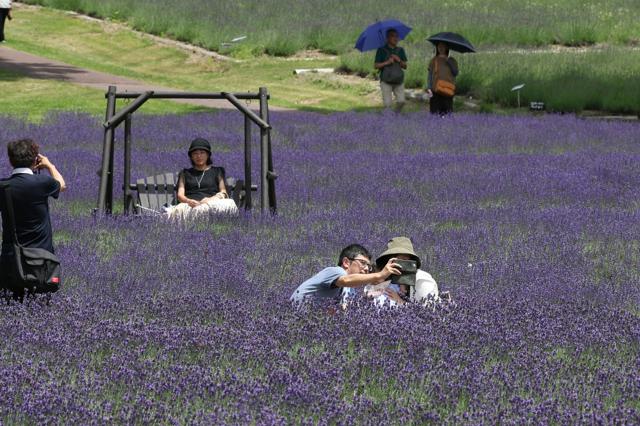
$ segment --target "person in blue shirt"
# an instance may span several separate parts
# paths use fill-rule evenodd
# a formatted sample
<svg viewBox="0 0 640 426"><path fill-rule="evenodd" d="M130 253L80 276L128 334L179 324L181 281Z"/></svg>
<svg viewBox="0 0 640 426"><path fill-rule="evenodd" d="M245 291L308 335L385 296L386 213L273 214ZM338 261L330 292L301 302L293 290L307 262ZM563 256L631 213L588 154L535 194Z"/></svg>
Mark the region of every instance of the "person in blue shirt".
<svg viewBox="0 0 640 426"><path fill-rule="evenodd" d="M66 190L66 184L61 174L48 158L40 154L38 145L30 139L22 139L10 142L7 146L9 160L13 169L11 176L2 180L9 183L14 211L16 231L19 242L25 247L41 248L54 253L52 228L49 213L48 198L58 198L60 192ZM12 236L8 234L8 229L4 226L0 259L0 281L1 287L13 292L15 298L21 299L24 293L16 281L15 261L12 242ZM39 174L39 170L46 170L49 174ZM6 213L2 211L3 221Z"/></svg>
<svg viewBox="0 0 640 426"><path fill-rule="evenodd" d="M375 273L370 273L372 269L371 256L366 248L358 244L351 244L343 249L339 256L337 266L327 267L298 286L289 299L293 302L300 303L308 299L341 301L347 290L353 288L362 287L368 284L378 284L384 281L391 275L400 273L394 259L390 259L380 271Z"/></svg>

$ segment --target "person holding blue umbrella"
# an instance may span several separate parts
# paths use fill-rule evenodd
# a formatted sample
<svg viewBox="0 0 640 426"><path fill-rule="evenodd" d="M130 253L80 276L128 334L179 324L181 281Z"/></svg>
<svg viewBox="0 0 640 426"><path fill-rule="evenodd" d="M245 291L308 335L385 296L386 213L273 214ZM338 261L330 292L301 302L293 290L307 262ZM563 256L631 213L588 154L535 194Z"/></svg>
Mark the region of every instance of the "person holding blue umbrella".
<svg viewBox="0 0 640 426"><path fill-rule="evenodd" d="M397 104L396 109L399 113L405 104L404 81L404 71L407 67L407 57L403 48L398 46L399 39L397 30L390 28L387 32L387 42L385 46L377 49L374 67L380 71L380 84L384 108L391 108L392 104L392 95L395 95L395 99Z"/></svg>
<svg viewBox="0 0 640 426"><path fill-rule="evenodd" d="M370 25L360 36L355 47L361 51L377 49L374 66L380 73L380 84L384 108L392 108L394 95L397 104L396 111L401 111L405 103L404 82L404 71L407 67L408 60L404 49L398 45L399 40L404 39L412 29L399 21L395 20L387 20Z"/></svg>

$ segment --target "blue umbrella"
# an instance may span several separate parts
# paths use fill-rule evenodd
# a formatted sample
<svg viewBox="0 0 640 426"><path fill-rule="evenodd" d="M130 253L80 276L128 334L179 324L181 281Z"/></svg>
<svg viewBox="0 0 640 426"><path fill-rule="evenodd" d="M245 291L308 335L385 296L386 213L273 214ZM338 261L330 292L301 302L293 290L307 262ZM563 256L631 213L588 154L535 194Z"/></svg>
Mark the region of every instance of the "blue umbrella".
<svg viewBox="0 0 640 426"><path fill-rule="evenodd" d="M383 21L379 21L366 28L359 37L354 47L362 52L382 48L386 43L387 31L391 29L396 30L400 40L404 39L412 29L400 21L396 20L387 20Z"/></svg>

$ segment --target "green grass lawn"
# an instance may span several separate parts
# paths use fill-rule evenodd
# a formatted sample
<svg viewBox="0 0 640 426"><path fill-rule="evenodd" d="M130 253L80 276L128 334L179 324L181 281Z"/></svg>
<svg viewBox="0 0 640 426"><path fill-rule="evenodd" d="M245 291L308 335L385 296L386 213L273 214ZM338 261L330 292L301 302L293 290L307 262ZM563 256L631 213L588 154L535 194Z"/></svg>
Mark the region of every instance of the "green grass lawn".
<svg viewBox="0 0 640 426"><path fill-rule="evenodd" d="M104 115L105 109L104 91L82 87L71 83L30 78L0 70L0 91L3 95L0 101L0 113L23 117L29 121L39 121L48 114L60 111L71 111L88 113L92 115ZM146 104L143 112L151 114L200 112L206 108L161 100Z"/></svg>
<svg viewBox="0 0 640 426"><path fill-rule="evenodd" d="M318 74L295 76L292 71L297 68L342 68L371 77L373 70L371 53L348 52L339 57L324 55L300 55L284 58L263 55L238 62L216 60L189 52L177 47L162 45L119 24L88 21L57 10L45 8L18 7L14 14L16 18L7 26L8 46L78 66L141 80L153 84L193 91L254 91L261 86L267 86L272 96L272 104L289 108L325 111L362 110L380 107L377 82L370 78ZM521 102L544 101L550 111L565 111L600 110L619 113L638 113L640 94L640 80L634 77L640 74L640 49L619 44L594 48L553 50L545 48L537 50L493 47L473 55L457 55L461 69L458 85L457 109L464 108L462 100L470 96L480 101L482 110L488 111L514 108L518 99L509 89L515 84L526 83ZM57 82L38 81L0 74L0 85L9 87L0 101L2 111L23 113L37 118L49 110L78 110L102 114L104 106L102 93ZM426 64L433 50L427 41L415 39L404 41L411 61L406 80L407 87L423 87L426 76ZM192 111L192 107L166 102L146 105L142 112L173 112ZM413 105L408 109L425 107Z"/></svg>
<svg viewBox="0 0 640 426"><path fill-rule="evenodd" d="M47 9L19 8L14 12L15 18L7 29L8 46L17 49L90 69L141 80L147 83L194 91L255 91L261 86L267 86L272 96L272 104L287 107L326 110L344 110L356 107L364 108L374 106L377 101L375 83L367 80L336 77L321 79L316 76L294 76L293 69L301 68L336 67L340 64L337 58L324 55L316 59L284 59L265 56L240 63L219 61L190 53L180 48L162 45L121 26L83 20L55 10Z"/></svg>
<svg viewBox="0 0 640 426"><path fill-rule="evenodd" d="M502 107L517 107L517 96L510 89L516 85L524 83L525 87L521 93L521 102L525 105L532 101L544 101L549 111L568 112L579 112L585 110L600 110L618 113L637 114L640 110L640 80L636 76L640 75L640 49L623 46L614 46L605 48L589 49L529 50L517 49L510 51L492 51L473 54L451 54L459 61L460 73L456 81L458 94L480 99L487 104L498 104ZM408 87L425 87L427 69L431 54L425 45L421 50L411 46L408 50L410 63L405 82ZM352 53L342 56L342 65L345 69L365 75L373 73L373 54Z"/></svg>

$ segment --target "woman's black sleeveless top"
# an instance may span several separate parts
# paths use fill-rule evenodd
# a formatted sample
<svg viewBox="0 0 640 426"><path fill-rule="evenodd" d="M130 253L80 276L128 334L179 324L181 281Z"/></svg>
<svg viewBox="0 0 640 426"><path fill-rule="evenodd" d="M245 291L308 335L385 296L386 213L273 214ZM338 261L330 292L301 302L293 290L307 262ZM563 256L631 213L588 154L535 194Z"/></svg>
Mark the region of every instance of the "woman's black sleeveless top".
<svg viewBox="0 0 640 426"><path fill-rule="evenodd" d="M225 172L223 167L211 167L204 172L194 169L196 168L183 169L180 175L184 178L185 192L186 197L199 201L204 198L213 196L219 192L219 183L225 179Z"/></svg>

